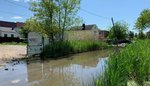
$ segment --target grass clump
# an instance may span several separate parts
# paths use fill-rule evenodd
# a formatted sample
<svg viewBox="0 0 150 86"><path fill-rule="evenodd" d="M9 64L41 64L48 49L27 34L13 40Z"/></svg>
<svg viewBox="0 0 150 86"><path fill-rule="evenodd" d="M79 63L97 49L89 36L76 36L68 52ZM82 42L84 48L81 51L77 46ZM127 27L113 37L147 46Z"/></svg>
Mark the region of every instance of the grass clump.
<svg viewBox="0 0 150 86"><path fill-rule="evenodd" d="M110 57L106 62L105 70L103 75L101 76L100 77L96 82L97 85L95 86L130 86L128 85L130 81L134 81L137 86L145 86L144 84L149 81L150 73L150 40L140 40L133 44L131 44L129 45L118 53L115 53L112 55Z"/></svg>
<svg viewBox="0 0 150 86"><path fill-rule="evenodd" d="M60 57L61 56L65 56L70 54L79 53L83 52L96 50L101 49L107 48L108 47L106 43L98 41L59 41L61 42L56 42L52 44L48 45L43 49L45 50L41 53L41 57L52 58Z"/></svg>

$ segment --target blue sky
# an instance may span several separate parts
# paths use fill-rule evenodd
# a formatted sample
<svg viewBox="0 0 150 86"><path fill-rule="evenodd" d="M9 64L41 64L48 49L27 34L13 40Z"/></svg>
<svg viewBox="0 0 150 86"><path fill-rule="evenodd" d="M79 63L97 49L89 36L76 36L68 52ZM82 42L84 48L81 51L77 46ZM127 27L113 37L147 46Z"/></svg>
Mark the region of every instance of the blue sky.
<svg viewBox="0 0 150 86"><path fill-rule="evenodd" d="M107 30L110 25L111 27L111 17L115 18L114 19L114 21L124 21L128 23L129 25L130 30L132 30L135 22L140 13L143 9L150 8L150 4L149 6L150 0L82 0L81 3L81 9L78 13L79 16L82 17L86 25L87 24L96 24L100 29L104 29ZM30 0L0 0L0 20L18 22L23 22L27 19L32 16L32 12L29 11L27 7L29 7L28 2L28 1L32 1Z"/></svg>

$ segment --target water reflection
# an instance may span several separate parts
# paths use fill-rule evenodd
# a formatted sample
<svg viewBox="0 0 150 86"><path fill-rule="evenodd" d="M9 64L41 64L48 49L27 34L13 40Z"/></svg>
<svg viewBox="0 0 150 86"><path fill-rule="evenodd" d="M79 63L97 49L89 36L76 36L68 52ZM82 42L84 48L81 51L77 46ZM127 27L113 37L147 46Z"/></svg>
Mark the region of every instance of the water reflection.
<svg viewBox="0 0 150 86"><path fill-rule="evenodd" d="M28 75L27 71L27 67L26 63L22 62L18 65L13 65L13 63L8 63L7 65L0 68L0 86L30 86L28 84L28 80L27 75L28 77L27 73ZM3 70L7 68L9 70Z"/></svg>
<svg viewBox="0 0 150 86"><path fill-rule="evenodd" d="M53 60L42 62L40 61L31 63L27 65L25 64L27 63L23 63L12 67L10 63L6 66L11 68L8 69L14 68L16 70L12 71L11 70L5 71L1 69L0 70L0 75L2 78L0 77L0 84L2 81L2 85L1 83L0 86L81 86L86 85L84 86L89 86L92 84L93 78L97 78L95 77L101 73L99 72L102 72L105 62L103 57L106 57L113 51L109 50L105 50L101 51L97 51L84 53L78 54L71 56L68 58L57 60Z"/></svg>

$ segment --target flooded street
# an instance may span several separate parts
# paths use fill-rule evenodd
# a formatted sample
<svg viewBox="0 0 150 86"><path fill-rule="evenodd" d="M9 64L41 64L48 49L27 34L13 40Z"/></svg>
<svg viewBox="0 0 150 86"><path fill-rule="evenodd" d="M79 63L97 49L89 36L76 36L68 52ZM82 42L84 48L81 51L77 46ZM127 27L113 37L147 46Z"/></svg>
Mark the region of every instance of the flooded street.
<svg viewBox="0 0 150 86"><path fill-rule="evenodd" d="M5 66L0 66L0 86L91 86L92 82L93 82L94 78L98 78L95 76L100 75L104 66L106 57L108 57L110 53L111 55L112 50L103 50L99 51L96 51L83 53L77 54L70 56L67 58L57 60L41 61L35 61L28 64L24 61L7 63Z"/></svg>

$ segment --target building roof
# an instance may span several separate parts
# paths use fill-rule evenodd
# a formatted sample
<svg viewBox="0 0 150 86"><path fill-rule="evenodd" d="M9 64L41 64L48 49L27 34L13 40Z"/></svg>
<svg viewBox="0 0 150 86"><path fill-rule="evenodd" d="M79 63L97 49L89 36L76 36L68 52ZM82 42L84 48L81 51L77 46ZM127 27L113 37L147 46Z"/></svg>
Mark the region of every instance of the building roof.
<svg viewBox="0 0 150 86"><path fill-rule="evenodd" d="M85 25L85 30L92 30L95 26L97 28L96 24L91 24L93 25ZM74 27L73 27L69 30L82 30L84 28L81 26L76 26Z"/></svg>
<svg viewBox="0 0 150 86"><path fill-rule="evenodd" d="M14 27L12 28L16 27L16 23L12 22L2 21L0 21L0 26L3 27L12 27L10 28Z"/></svg>
<svg viewBox="0 0 150 86"><path fill-rule="evenodd" d="M21 22L17 22L16 25L16 27L21 27L25 24Z"/></svg>
<svg viewBox="0 0 150 86"><path fill-rule="evenodd" d="M21 27L25 24L21 22L14 23L16 22L14 22L2 21L0 21L0 27L11 27L9 28Z"/></svg>
<svg viewBox="0 0 150 86"><path fill-rule="evenodd" d="M5 29L1 29L0 32L7 32L12 33L16 33L16 31L14 30Z"/></svg>

